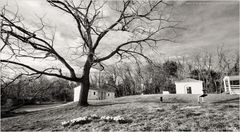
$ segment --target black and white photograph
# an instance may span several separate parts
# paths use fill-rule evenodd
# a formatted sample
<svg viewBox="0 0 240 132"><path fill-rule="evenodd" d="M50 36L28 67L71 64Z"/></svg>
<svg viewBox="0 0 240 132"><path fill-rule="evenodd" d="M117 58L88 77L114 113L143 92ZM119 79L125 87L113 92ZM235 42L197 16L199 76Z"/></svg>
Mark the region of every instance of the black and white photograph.
<svg viewBox="0 0 240 132"><path fill-rule="evenodd" d="M177 132L182 131L198 132L202 131L213 132L223 131L236 132L240 131L240 87L239 56L240 0L0 0L0 64L1 112L0 125L1 131L88 131L97 132L104 131L117 132L146 131L150 132L171 131Z"/></svg>

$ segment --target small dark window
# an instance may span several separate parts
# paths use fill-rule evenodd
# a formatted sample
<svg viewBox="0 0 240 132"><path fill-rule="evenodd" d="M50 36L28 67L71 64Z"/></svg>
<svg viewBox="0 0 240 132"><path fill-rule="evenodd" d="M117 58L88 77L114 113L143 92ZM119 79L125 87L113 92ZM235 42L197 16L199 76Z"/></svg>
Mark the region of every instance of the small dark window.
<svg viewBox="0 0 240 132"><path fill-rule="evenodd" d="M187 94L191 94L192 92L191 87L187 87Z"/></svg>
<svg viewBox="0 0 240 132"><path fill-rule="evenodd" d="M233 85L239 85L239 80L234 80L230 81L230 84Z"/></svg>
<svg viewBox="0 0 240 132"><path fill-rule="evenodd" d="M110 94L108 92L108 96L110 96Z"/></svg>
<svg viewBox="0 0 240 132"><path fill-rule="evenodd" d="M93 96L94 95L97 93L93 92Z"/></svg>

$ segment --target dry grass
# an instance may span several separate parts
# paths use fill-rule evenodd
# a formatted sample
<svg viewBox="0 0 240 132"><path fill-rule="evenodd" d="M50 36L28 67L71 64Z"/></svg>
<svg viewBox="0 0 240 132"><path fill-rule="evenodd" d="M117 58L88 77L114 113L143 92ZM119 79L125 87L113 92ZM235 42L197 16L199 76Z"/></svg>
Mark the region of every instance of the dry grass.
<svg viewBox="0 0 240 132"><path fill-rule="evenodd" d="M163 130L188 131L213 131L226 130L237 131L240 129L239 122L239 96L223 95L209 95L206 99L207 103L201 104L196 103L196 95L164 95L164 102L165 103L159 103L159 97L163 95L146 95L142 96L133 96L118 98L114 100L96 101L92 101L90 107L76 107L76 103L59 108L30 113L14 117L2 119L1 122L1 130L19 131L23 130L30 131L38 131L57 130L64 131L68 130L95 131L130 131L134 130L141 131L159 131ZM65 128L61 126L61 122L84 116L91 115L96 114L100 116L115 116L120 115L132 121L131 123L121 124L114 122L94 121L84 125L77 125Z"/></svg>

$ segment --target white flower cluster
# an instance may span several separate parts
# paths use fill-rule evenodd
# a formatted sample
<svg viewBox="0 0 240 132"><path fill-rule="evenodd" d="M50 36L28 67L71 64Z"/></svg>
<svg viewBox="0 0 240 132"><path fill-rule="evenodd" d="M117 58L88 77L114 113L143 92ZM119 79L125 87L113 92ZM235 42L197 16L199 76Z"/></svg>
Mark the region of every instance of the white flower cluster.
<svg viewBox="0 0 240 132"><path fill-rule="evenodd" d="M80 118L72 119L70 122L73 124L77 123L82 124L83 122L83 124L88 121L89 121L91 120L87 117L78 117Z"/></svg>
<svg viewBox="0 0 240 132"><path fill-rule="evenodd" d="M80 118L76 118L69 121L63 121L61 124L65 127L70 125L81 124L85 124L92 121L92 119L88 117L78 117Z"/></svg>
<svg viewBox="0 0 240 132"><path fill-rule="evenodd" d="M89 116L91 117L89 118L94 119L99 119L100 117L95 114Z"/></svg>
<svg viewBox="0 0 240 132"><path fill-rule="evenodd" d="M70 121L64 121L60 124L62 124L63 127L64 125L64 127L69 125L70 123Z"/></svg>
<svg viewBox="0 0 240 132"><path fill-rule="evenodd" d="M112 121L119 122L127 120L123 117L119 116L117 116L113 117L109 116L103 116L99 119L110 122Z"/></svg>
<svg viewBox="0 0 240 132"><path fill-rule="evenodd" d="M76 118L69 121L64 121L60 124L63 124L61 125L65 127L77 124L85 124L91 122L93 120L97 120L99 119L107 122L111 122L113 121L121 123L127 123L127 121L124 117L118 116L113 117L111 116L102 116L100 117L95 114L92 115L83 117Z"/></svg>
<svg viewBox="0 0 240 132"><path fill-rule="evenodd" d="M115 118L112 120L117 121L125 120L124 117L119 116L115 116L117 117L113 117Z"/></svg>
<svg viewBox="0 0 240 132"><path fill-rule="evenodd" d="M113 118L115 117L107 116L103 116L99 119L106 121L110 121L109 122L113 121Z"/></svg>

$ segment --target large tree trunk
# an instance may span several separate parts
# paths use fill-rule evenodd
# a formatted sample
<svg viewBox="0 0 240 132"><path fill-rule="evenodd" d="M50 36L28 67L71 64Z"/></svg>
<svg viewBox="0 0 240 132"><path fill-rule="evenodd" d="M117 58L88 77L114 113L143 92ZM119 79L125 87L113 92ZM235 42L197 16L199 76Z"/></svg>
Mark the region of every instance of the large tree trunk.
<svg viewBox="0 0 240 132"><path fill-rule="evenodd" d="M84 66L83 70L82 81L80 82L81 86L80 94L79 97L80 95L79 99L78 106L86 106L90 105L88 103L88 94L90 86L90 78L89 78L91 66L93 58L93 56L91 53L88 57L88 58Z"/></svg>
<svg viewBox="0 0 240 132"><path fill-rule="evenodd" d="M88 95L90 84L89 77L83 78L83 81L80 83L81 85L80 95L78 105L81 106L88 106L89 105L87 101L88 99Z"/></svg>

